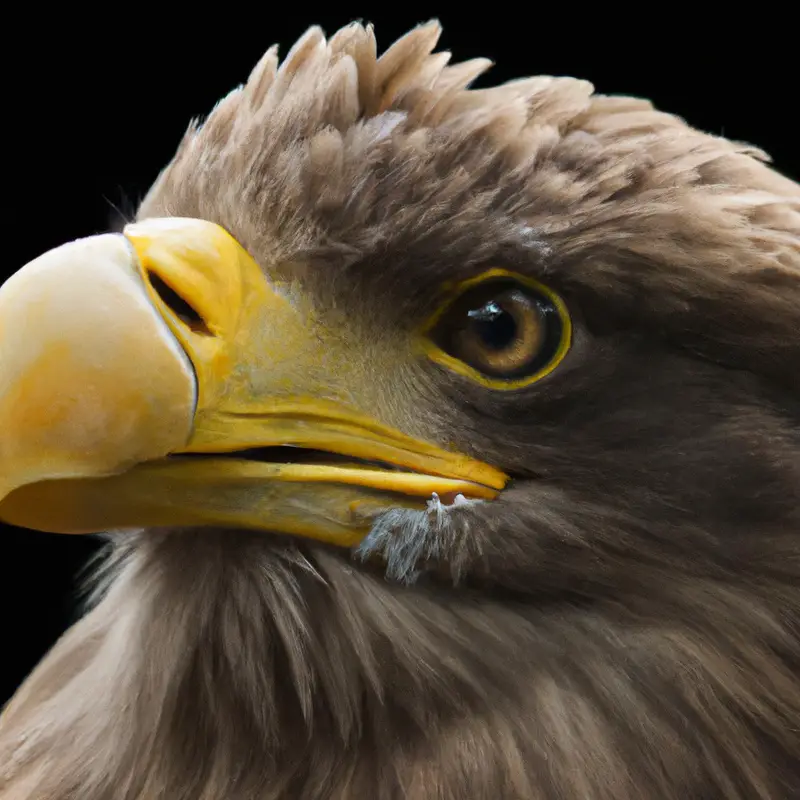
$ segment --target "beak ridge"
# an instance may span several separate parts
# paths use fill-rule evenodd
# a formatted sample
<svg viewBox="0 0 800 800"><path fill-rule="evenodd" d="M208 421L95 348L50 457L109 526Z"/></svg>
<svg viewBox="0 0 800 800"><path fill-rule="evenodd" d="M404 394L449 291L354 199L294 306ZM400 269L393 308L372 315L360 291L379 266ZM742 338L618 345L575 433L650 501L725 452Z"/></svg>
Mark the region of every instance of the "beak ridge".
<svg viewBox="0 0 800 800"><path fill-rule="evenodd" d="M122 235L107 234L71 242L48 252L23 267L0 288L0 497L21 486L43 480L115 474L138 462L158 458L184 445L190 435L196 395L195 379L189 359L150 300L132 248Z"/></svg>

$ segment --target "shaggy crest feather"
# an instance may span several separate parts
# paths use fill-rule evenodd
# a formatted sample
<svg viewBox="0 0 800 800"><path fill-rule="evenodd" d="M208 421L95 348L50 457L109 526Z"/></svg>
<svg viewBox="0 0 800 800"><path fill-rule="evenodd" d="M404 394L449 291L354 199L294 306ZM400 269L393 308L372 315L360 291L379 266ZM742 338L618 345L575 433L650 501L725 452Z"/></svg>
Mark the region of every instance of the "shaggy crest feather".
<svg viewBox="0 0 800 800"><path fill-rule="evenodd" d="M308 30L278 67L276 50L270 49L243 86L224 99L201 126L191 126L176 155L141 206L139 216L180 213L209 218L236 232L244 245L274 264L318 257L369 260L409 233L420 247L442 234L442 245L457 251L459 243L445 239L454 215L466 226L493 213L520 219L539 232L540 245L593 270L573 275L574 281L594 281L613 260L619 290L629 279L624 266L632 261L651 264L652 280L678 290L688 275L687 294L669 292L692 319L674 320L687 326L687 346L719 359L716 346L690 327L704 317L698 307L712 301L726 287L759 293L760 334L765 341L747 368L782 371L785 356L800 360L800 341L771 329L771 322L785 318L788 306L800 303L797 238L800 227L800 196L797 185L757 162L766 156L755 148L704 134L642 100L593 95L591 83L569 78L537 77L472 91L468 84L491 63L480 59L450 66L448 54L432 53L441 29L433 22L409 33L378 58L372 28L353 24L326 41L318 27ZM725 335L724 348L736 345L742 323ZM636 301L626 288L614 301L628 303L634 315ZM683 261L671 255L684 239L689 245ZM737 250L745 246L752 255L743 268ZM633 206L646 207L644 212L627 224ZM488 256L470 245L473 261ZM701 247L694 232L702 229L707 242ZM506 232L494 230L492 245Z"/></svg>

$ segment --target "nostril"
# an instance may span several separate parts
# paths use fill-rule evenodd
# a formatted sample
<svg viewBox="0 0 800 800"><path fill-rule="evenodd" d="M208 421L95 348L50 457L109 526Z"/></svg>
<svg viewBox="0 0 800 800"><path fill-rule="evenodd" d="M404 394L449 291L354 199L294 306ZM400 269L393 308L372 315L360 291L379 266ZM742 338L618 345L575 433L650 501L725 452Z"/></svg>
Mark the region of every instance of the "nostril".
<svg viewBox="0 0 800 800"><path fill-rule="evenodd" d="M195 333L211 335L211 331L202 317L196 309L155 273L148 273L148 277L153 288L165 305Z"/></svg>

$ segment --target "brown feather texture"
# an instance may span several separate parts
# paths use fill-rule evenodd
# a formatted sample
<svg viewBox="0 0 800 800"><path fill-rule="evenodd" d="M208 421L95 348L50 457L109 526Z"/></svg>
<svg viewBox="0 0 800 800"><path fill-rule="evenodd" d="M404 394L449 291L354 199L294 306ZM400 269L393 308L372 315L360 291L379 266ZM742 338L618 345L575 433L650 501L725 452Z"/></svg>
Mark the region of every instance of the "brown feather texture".
<svg viewBox="0 0 800 800"><path fill-rule="evenodd" d="M243 86L224 98L203 123L193 125L139 209L140 218L168 215L203 217L226 227L268 272L294 281L327 319L361 344L353 369L369 372L377 398L412 393L417 414L408 429L498 465L514 478L496 502L387 513L354 554L261 533L226 530L112 532L90 611L59 641L5 710L0 727L0 796L17 800L462 800L787 800L800 796L800 209L800 186L775 172L755 148L704 134L634 98L597 96L587 81L539 76L477 91L467 88L490 64L482 58L450 66L448 53L435 53L439 25L421 25L378 56L373 30L355 23L328 38L312 27L281 61L269 49ZM436 308L441 281L467 278L488 265L504 265L548 283L565 298L576 320L575 346L552 376L518 392L492 392L426 362L394 372L383 366L395 332L418 326Z"/></svg>

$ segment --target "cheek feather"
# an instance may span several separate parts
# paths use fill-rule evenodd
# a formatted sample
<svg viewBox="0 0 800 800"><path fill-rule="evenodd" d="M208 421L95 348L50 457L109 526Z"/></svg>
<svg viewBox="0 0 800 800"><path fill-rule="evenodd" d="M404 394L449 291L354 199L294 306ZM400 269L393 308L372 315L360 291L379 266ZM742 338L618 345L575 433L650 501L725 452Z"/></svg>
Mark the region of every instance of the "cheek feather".
<svg viewBox="0 0 800 800"><path fill-rule="evenodd" d="M393 509L376 517L371 531L355 550L355 557L364 562L376 561L384 565L387 579L408 584L416 582L426 567L432 563L439 567L446 565L445 570L454 584L458 583L472 553L469 544L469 509L485 501L468 499L461 494L441 497L434 493L425 510Z"/></svg>

